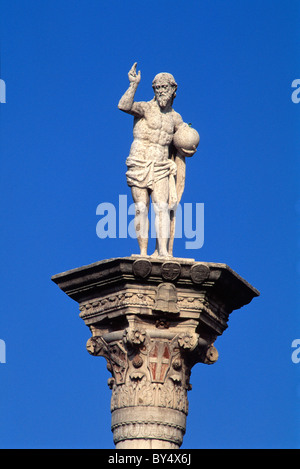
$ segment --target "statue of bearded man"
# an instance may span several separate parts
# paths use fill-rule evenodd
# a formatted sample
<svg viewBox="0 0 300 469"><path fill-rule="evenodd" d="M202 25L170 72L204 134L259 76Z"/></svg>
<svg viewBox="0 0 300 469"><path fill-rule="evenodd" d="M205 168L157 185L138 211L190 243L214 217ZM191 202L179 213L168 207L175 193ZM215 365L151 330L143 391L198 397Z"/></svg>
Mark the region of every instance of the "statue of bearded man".
<svg viewBox="0 0 300 469"><path fill-rule="evenodd" d="M185 156L191 156L196 152L196 147L191 151L187 151L182 148L177 150L177 156L170 151L174 134L183 123L182 117L172 107L174 99L176 95L177 85L173 76L168 73L160 73L155 76L152 85L155 97L149 102L135 102L134 97L141 78L141 73L136 71L137 63L134 63L128 74L130 85L118 104L119 109L134 116L133 134L134 138L126 164L128 169L126 173L127 183L131 187L132 195L135 205L135 228L140 249L140 256L147 256L149 224L148 215L151 196L155 213L156 249L152 256L167 257L172 257L172 251L175 225L170 220L170 210L174 213L183 191L185 175ZM178 165L180 169L180 182L178 178Z"/></svg>

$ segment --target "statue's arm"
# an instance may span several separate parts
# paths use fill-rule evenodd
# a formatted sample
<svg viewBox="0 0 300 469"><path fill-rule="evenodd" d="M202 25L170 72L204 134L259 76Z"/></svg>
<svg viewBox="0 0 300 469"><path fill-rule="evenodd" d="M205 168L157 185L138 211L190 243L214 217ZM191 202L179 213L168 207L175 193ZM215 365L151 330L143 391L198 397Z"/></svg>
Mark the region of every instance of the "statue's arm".
<svg viewBox="0 0 300 469"><path fill-rule="evenodd" d="M120 100L118 104L118 108L123 111L127 113L131 114L137 117L141 117L145 115L144 114L146 103L144 102L134 102L134 97L136 90L137 86L133 86L131 83L129 87Z"/></svg>
<svg viewBox="0 0 300 469"><path fill-rule="evenodd" d="M128 74L130 85L129 87L120 100L118 104L118 108L123 111L133 115L137 117L141 117L144 115L145 103L141 102L134 102L134 97L139 83L141 78L141 72L136 73L136 67L137 63L134 63Z"/></svg>

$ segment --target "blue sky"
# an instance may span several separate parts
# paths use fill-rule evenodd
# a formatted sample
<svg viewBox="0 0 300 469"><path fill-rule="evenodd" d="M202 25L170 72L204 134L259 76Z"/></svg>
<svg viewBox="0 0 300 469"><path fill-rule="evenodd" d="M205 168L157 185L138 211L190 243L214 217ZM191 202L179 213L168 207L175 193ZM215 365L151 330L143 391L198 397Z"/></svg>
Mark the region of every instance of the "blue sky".
<svg viewBox="0 0 300 469"><path fill-rule="evenodd" d="M128 85L127 72L135 60L143 76L135 99L152 99L151 81L156 73L166 71L174 74L178 87L174 108L198 130L201 138L197 154L187 162L187 186L181 203L205 203L205 240L202 249L186 250L184 238L176 241L174 254L179 257L192 257L199 261L226 263L261 292L261 296L231 315L228 328L216 343L220 357L214 366L196 365L192 372L193 390L189 393L190 411L183 448L300 448L300 366L291 361L291 342L300 337L299 304L299 126L300 104L293 104L291 83L300 77L299 48L299 2L271 0L151 1L54 0L49 2L1 0L1 77L6 83L6 104L0 104L1 192L1 287L0 339L6 342L6 363L0 364L0 447L5 448L114 448L110 426L110 391L106 384L109 375L104 360L91 357L84 348L90 332L78 315L78 305L61 292L50 279L54 274L104 259L137 253L137 242L132 239L99 239L96 234L96 207L105 201L118 205L119 194L130 196L125 177L125 163L132 139L132 118L117 109L117 104Z"/></svg>

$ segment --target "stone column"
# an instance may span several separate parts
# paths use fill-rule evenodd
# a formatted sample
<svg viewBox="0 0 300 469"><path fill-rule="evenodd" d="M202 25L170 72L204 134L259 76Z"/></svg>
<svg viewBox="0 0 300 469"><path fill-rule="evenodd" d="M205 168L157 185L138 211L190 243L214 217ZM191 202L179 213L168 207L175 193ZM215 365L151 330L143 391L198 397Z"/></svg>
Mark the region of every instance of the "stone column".
<svg viewBox="0 0 300 469"><path fill-rule="evenodd" d="M186 429L186 420L188 413L187 391L191 389L190 378L192 366L197 363L212 364L219 358L214 343L226 328L230 313L251 301L259 292L224 264L197 262L187 259L164 260L133 256L102 261L53 276L52 280L70 297L79 303L80 316L91 331L92 336L87 343L87 350L91 355L104 357L112 377L107 380L112 392L111 403L113 439L117 449L180 449Z"/></svg>

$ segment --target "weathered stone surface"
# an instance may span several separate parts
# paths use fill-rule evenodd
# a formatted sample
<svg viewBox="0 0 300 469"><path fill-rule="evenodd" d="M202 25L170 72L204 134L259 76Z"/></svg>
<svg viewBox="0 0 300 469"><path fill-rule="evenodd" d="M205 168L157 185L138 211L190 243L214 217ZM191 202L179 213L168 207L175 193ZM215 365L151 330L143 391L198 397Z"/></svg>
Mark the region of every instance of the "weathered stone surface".
<svg viewBox="0 0 300 469"><path fill-rule="evenodd" d="M187 391L191 389L190 378L192 366L196 363L213 364L218 358L218 353L214 345L215 341L225 331L231 312L250 302L259 292L224 264L196 262L192 260L173 259L166 264L166 260L126 257L102 261L53 276L52 280L69 296L79 303L80 316L91 330L92 336L87 343L87 350L91 355L105 357L111 376L107 382L112 391L111 405L113 434L116 448L179 448L184 435L188 410Z"/></svg>
<svg viewBox="0 0 300 469"><path fill-rule="evenodd" d="M154 98L147 102L135 102L134 97L141 78L141 73L136 71L137 64L135 62L128 74L130 85L120 100L118 105L119 109L134 116L133 132L134 140L131 146L129 156L126 161L128 169L126 175L128 184L132 189L132 194L135 205L135 227L141 255L147 256L149 216L148 214L151 196L156 216L155 224L157 237L156 249L152 256L168 258L172 257L175 228L175 220L176 210L184 190L185 182L185 157L193 156L197 149L200 138L198 132L188 124L184 123L182 117L173 108L173 101L176 96L177 84L173 76L169 73L160 73L156 75L152 83Z"/></svg>

